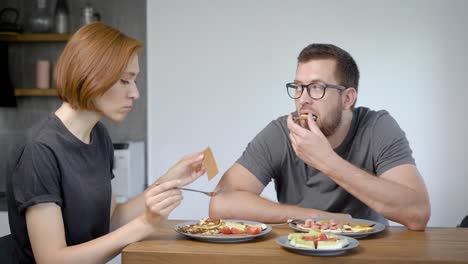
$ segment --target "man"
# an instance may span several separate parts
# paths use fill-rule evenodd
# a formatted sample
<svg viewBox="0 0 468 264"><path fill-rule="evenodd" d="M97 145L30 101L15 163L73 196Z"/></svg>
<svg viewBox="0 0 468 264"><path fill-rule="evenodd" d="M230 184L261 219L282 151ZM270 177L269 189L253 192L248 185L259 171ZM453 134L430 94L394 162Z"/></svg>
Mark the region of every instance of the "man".
<svg viewBox="0 0 468 264"><path fill-rule="evenodd" d="M224 174L217 187L229 190L211 198L209 217L253 220L268 223L285 222L289 219L298 218L304 219L318 216L363 218L388 224L387 219L400 223L412 230L424 230L430 216L430 204L425 184L416 167L409 144L404 133L387 111L375 111L362 107L354 108L357 97L359 74L357 65L349 53L333 45L325 44L311 44L302 50L298 57L298 63L294 82L286 84L288 95L295 100L296 112L273 121L252 140L236 163ZM272 202L259 196L270 180L274 180L279 203ZM307 120L293 121L293 115L307 115Z"/></svg>

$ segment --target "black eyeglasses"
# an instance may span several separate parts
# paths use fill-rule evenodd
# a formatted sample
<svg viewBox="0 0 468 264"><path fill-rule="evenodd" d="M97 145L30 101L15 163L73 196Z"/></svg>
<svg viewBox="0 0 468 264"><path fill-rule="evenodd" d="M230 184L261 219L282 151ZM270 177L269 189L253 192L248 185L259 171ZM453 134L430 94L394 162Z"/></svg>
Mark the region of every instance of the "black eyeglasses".
<svg viewBox="0 0 468 264"><path fill-rule="evenodd" d="M313 99L314 99L318 100L323 98L324 97L326 88L331 88L336 89L342 91L346 89L346 86L328 84L321 82L314 82L307 85L305 85L294 83L287 83L286 85L288 96L293 99L297 99L301 97L303 93L304 89L306 89L309 96Z"/></svg>

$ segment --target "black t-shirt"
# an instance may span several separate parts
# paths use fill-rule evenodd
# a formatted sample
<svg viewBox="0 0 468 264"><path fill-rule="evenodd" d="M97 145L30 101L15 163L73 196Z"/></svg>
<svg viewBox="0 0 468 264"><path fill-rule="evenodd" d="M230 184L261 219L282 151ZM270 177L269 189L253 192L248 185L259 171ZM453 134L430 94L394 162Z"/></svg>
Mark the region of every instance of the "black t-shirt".
<svg viewBox="0 0 468 264"><path fill-rule="evenodd" d="M96 238L108 233L110 224L111 187L113 156L113 145L106 129L99 121L91 131L91 144L85 144L73 135L64 125L58 117L53 114L29 130L25 143L15 154L10 161L7 179L7 192L8 212L10 229L14 239L16 256L21 263L35 263L28 235L25 214L28 207L41 203L55 203L61 207L66 240L68 246L79 244Z"/></svg>

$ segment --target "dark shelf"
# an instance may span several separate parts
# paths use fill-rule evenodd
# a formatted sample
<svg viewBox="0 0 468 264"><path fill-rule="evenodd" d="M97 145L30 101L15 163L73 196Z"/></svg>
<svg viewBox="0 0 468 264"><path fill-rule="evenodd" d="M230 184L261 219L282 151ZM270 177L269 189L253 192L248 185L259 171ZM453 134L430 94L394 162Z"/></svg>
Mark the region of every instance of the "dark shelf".
<svg viewBox="0 0 468 264"><path fill-rule="evenodd" d="M64 42L68 41L71 36L71 34L66 34L44 33L29 33L23 34L12 32L0 32L0 41L3 42Z"/></svg>
<svg viewBox="0 0 468 264"><path fill-rule="evenodd" d="M20 88L19 89L15 89L15 96L57 96L57 90L55 89L44 89L34 88L30 89Z"/></svg>

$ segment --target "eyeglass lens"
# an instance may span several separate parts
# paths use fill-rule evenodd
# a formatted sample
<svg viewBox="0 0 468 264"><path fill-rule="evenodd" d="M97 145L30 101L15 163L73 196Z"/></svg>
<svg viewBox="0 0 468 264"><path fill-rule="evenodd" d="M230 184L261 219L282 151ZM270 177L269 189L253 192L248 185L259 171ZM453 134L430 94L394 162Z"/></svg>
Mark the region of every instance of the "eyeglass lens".
<svg viewBox="0 0 468 264"><path fill-rule="evenodd" d="M311 98L318 99L323 97L324 90L325 90L323 85L316 83L312 83L314 84L309 84L308 86L297 84L288 84L287 89L288 87L288 92L289 96L295 99L297 99L301 96L305 89Z"/></svg>

